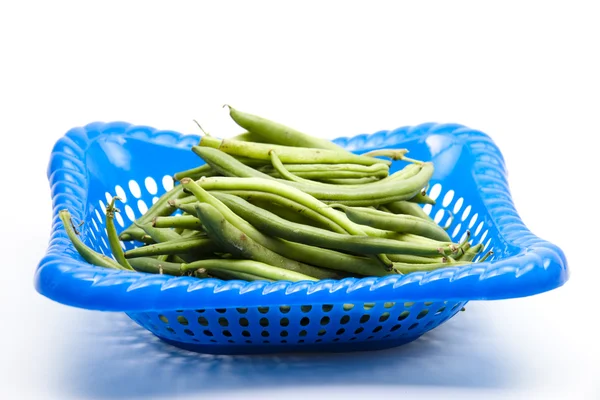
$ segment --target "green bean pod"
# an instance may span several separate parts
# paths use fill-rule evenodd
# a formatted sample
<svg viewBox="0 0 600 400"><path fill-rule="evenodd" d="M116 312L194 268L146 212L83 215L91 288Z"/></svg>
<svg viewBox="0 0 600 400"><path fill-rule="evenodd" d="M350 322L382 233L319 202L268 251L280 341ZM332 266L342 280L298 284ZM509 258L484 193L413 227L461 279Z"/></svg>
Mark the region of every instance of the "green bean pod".
<svg viewBox="0 0 600 400"><path fill-rule="evenodd" d="M415 264L395 263L393 268L399 273L404 274L408 274L414 272L425 272L432 271L443 268L451 267L462 266L470 264L469 262L458 261L453 263L441 263L419 264Z"/></svg>
<svg viewBox="0 0 600 400"><path fill-rule="evenodd" d="M384 164L375 164L368 166L353 164L285 164L285 168L292 173L298 176L310 179L329 178L355 178L374 177L383 179L388 176L388 166ZM279 175L276 169L271 165L265 165L257 168L257 170L269 175Z"/></svg>
<svg viewBox="0 0 600 400"><path fill-rule="evenodd" d="M377 182L379 179L375 177L365 177L361 178L336 178L314 179L321 183L327 184L340 185L362 185Z"/></svg>
<svg viewBox="0 0 600 400"><path fill-rule="evenodd" d="M199 219L193 215L179 215L177 216L173 216L157 217L152 220L152 225L157 228L180 228L192 230L199 230L203 227Z"/></svg>
<svg viewBox="0 0 600 400"><path fill-rule="evenodd" d="M131 249L125 252L125 257L129 259L141 257L147 257L163 255L176 255L185 254L192 255L196 257L200 257L213 254L216 252L221 251L221 248L212 240L207 237L202 238L182 238L140 247Z"/></svg>
<svg viewBox="0 0 600 400"><path fill-rule="evenodd" d="M380 229L402 233L411 233L444 242L451 242L451 239L445 230L435 223L410 215L400 215L392 214L377 210L366 208L350 207L343 205L334 204L332 207L338 208L345 212L349 219L356 223L369 226Z"/></svg>
<svg viewBox="0 0 600 400"><path fill-rule="evenodd" d="M302 133L294 129L264 118L237 110L227 105L231 117L239 126L259 136L270 143L274 143L288 146L299 147L304 147L322 149L328 149L340 152L347 152L343 148L330 141Z"/></svg>
<svg viewBox="0 0 600 400"><path fill-rule="evenodd" d="M147 257L141 257L128 260L136 271L143 272L158 274L163 274L176 276L180 276L184 274L181 268L185 264L163 261L155 258Z"/></svg>
<svg viewBox="0 0 600 400"><path fill-rule="evenodd" d="M407 200L410 202L412 202L420 204L427 204L434 205L437 203L432 198L428 196L424 190L418 192L415 196Z"/></svg>
<svg viewBox="0 0 600 400"><path fill-rule="evenodd" d="M336 233L321 229L284 220L276 215L253 205L235 196L219 193L213 194L235 213L249 222L257 229L270 235L278 237L295 242L337 250L349 251L361 254L378 254L382 253L397 254L408 254L430 256L439 256L441 250L437 247L403 242L366 236L357 236Z"/></svg>
<svg viewBox="0 0 600 400"><path fill-rule="evenodd" d="M83 243L74 229L72 224L71 215L67 209L59 211L59 217L63 224L66 234L73 244L75 248L84 260L93 265L120 270L127 270L113 259L96 252Z"/></svg>
<svg viewBox="0 0 600 400"><path fill-rule="evenodd" d="M462 256L458 257L457 261L464 262L471 262L483 249L484 245L482 243L472 246L466 250Z"/></svg>
<svg viewBox="0 0 600 400"><path fill-rule="evenodd" d="M407 201L399 201L386 204L385 207L393 213L397 214L410 215L430 221L433 221L427 213L423 209L423 208L416 203Z"/></svg>
<svg viewBox="0 0 600 400"><path fill-rule="evenodd" d="M106 223L107 235L110 249L116 261L124 268L130 270L134 270L125 257L118 236L114 223L114 213L119 211L115 206L115 200L121 200L120 198L115 196L111 201L106 207Z"/></svg>
<svg viewBox="0 0 600 400"><path fill-rule="evenodd" d="M209 269L211 270L206 270L209 276L219 279L224 280L239 280L251 282L252 281L261 281L274 282L274 280L265 278L247 273L221 269Z"/></svg>
<svg viewBox="0 0 600 400"><path fill-rule="evenodd" d="M150 223L154 217L170 215L172 213L172 209L169 205L168 201L186 196L183 190L183 188L179 185L160 196L156 203L151 206L146 213L141 216L132 224L123 231L121 233L119 237L122 241L137 240L141 240L145 233L135 224L142 225Z"/></svg>
<svg viewBox="0 0 600 400"><path fill-rule="evenodd" d="M214 259L209 260L201 260L191 263L182 265L183 271L193 271L199 268L203 268L209 273L216 271L227 271L250 274L255 276L272 280L285 280L293 282L304 281L316 281L316 278L293 271L275 267L266 263L250 260L226 259ZM209 205L202 205L201 207L213 207Z"/></svg>
<svg viewBox="0 0 600 400"><path fill-rule="evenodd" d="M235 255L281 268L308 276L322 279L327 278L331 278L332 274L321 269L286 258L262 246L226 220L224 216L212 205L204 203L199 203L194 206L198 216L202 221L209 236L226 250ZM249 271L241 271L244 272L253 272Z"/></svg>
<svg viewBox="0 0 600 400"><path fill-rule="evenodd" d="M248 142L244 142L228 139L217 139L212 137L204 136L199 145L203 147L213 147L233 156L241 156L268 162L270 161L269 151L276 150L280 158L285 164L328 164L347 163L365 165L371 165L379 163L390 165L389 161L371 157L357 155L344 151L326 150L328 149L316 150L312 148L283 146L279 145Z"/></svg>

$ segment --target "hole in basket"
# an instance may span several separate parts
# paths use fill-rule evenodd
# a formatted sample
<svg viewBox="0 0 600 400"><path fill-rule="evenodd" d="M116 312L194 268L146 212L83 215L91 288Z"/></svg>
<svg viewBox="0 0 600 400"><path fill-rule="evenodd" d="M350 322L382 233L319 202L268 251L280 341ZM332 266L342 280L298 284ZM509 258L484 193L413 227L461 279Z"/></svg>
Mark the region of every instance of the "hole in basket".
<svg viewBox="0 0 600 400"><path fill-rule="evenodd" d="M354 333L357 334L358 334L364 331L364 328L362 327L360 327L356 329Z"/></svg>
<svg viewBox="0 0 600 400"><path fill-rule="evenodd" d="M289 336L288 335L288 332L285 330L284 330L280 332L280 336L285 337Z"/></svg>
<svg viewBox="0 0 600 400"><path fill-rule="evenodd" d="M333 305L329 304L324 304L323 306L322 304L322 309L324 312L328 312L332 310L333 309Z"/></svg>
<svg viewBox="0 0 600 400"><path fill-rule="evenodd" d="M367 337L367 340L373 339L374 337L375 336L371 336Z"/></svg>
<svg viewBox="0 0 600 400"><path fill-rule="evenodd" d="M424 309L417 315L417 319L420 319L424 317L428 314L429 310L428 309Z"/></svg>
<svg viewBox="0 0 600 400"><path fill-rule="evenodd" d="M283 305L285 306L280 306L279 309L281 313L285 313L284 314L289 312L291 308L290 306L287 306Z"/></svg>
<svg viewBox="0 0 600 400"><path fill-rule="evenodd" d="M336 335L343 335L341 334L345 333L345 329L344 328L340 328L336 333Z"/></svg>
<svg viewBox="0 0 600 400"><path fill-rule="evenodd" d="M202 326L208 326L208 321L204 316L203 318L202 316L198 318L198 323Z"/></svg>
<svg viewBox="0 0 600 400"><path fill-rule="evenodd" d="M369 321L370 317L370 315L362 315L360 319L360 323L365 323Z"/></svg>
<svg viewBox="0 0 600 400"><path fill-rule="evenodd" d="M222 334L227 337L231 337L232 336L231 332L230 332L227 330L223 330Z"/></svg>
<svg viewBox="0 0 600 400"><path fill-rule="evenodd" d="M298 343L304 343L305 341L301 339L302 340L298 340Z"/></svg>
<svg viewBox="0 0 600 400"><path fill-rule="evenodd" d="M320 322L322 326L323 325L327 325L330 321L330 318L326 316L322 318Z"/></svg>
<svg viewBox="0 0 600 400"><path fill-rule="evenodd" d="M430 306L434 303L432 302L424 302L424 305L426 306Z"/></svg>
<svg viewBox="0 0 600 400"><path fill-rule="evenodd" d="M243 330L242 332L242 336L246 337L250 337L251 335L249 331Z"/></svg>
<svg viewBox="0 0 600 400"><path fill-rule="evenodd" d="M365 309L363 310L368 310L372 309L375 305L375 303L364 303L363 308Z"/></svg>
<svg viewBox="0 0 600 400"><path fill-rule="evenodd" d="M259 324L263 327L267 327L269 324L269 322L267 318L261 318L259 322Z"/></svg>
<svg viewBox="0 0 600 400"><path fill-rule="evenodd" d="M308 325L310 321L308 317L303 317L300 322L301 327L302 326L306 326Z"/></svg>
<svg viewBox="0 0 600 400"><path fill-rule="evenodd" d="M217 343L217 341L213 339L208 340L212 343Z"/></svg>
<svg viewBox="0 0 600 400"><path fill-rule="evenodd" d="M435 314L436 316L440 314L445 311L446 307L444 306L442 307L438 310L437 311Z"/></svg>
<svg viewBox="0 0 600 400"><path fill-rule="evenodd" d="M258 307L258 311L263 314L264 314L268 313L269 309L269 307Z"/></svg>
<svg viewBox="0 0 600 400"><path fill-rule="evenodd" d="M393 332L401 328L401 325L399 324L395 325L389 330L392 332Z"/></svg>
<svg viewBox="0 0 600 400"><path fill-rule="evenodd" d="M245 343L250 344L253 342L250 340L246 340Z"/></svg>
<svg viewBox="0 0 600 400"><path fill-rule="evenodd" d="M227 319L223 317L220 317L218 320L219 324L222 326L227 327L229 324Z"/></svg>
<svg viewBox="0 0 600 400"><path fill-rule="evenodd" d="M353 337L348 340L353 341L357 339L356 337Z"/></svg>
<svg viewBox="0 0 600 400"><path fill-rule="evenodd" d="M321 329L320 331L319 329L318 336L322 336L326 334L326 330L325 329Z"/></svg>
<svg viewBox="0 0 600 400"><path fill-rule="evenodd" d="M343 308L345 311L349 311L353 309L354 308L354 304L345 304L344 303Z"/></svg>
<svg viewBox="0 0 600 400"><path fill-rule="evenodd" d="M382 326L378 326L374 328L372 332L375 333L376 333L382 330L383 327Z"/></svg>
<svg viewBox="0 0 600 400"><path fill-rule="evenodd" d="M453 311L457 309L460 305L460 303L456 303L452 308L451 311Z"/></svg>
<svg viewBox="0 0 600 400"><path fill-rule="evenodd" d="M194 311L198 312L196 313L204 313L205 311L205 309L199 309Z"/></svg>
<svg viewBox="0 0 600 400"><path fill-rule="evenodd" d="M308 305L303 305L305 306L301 306L301 311L305 313L310 312L312 308L312 306Z"/></svg>
<svg viewBox="0 0 600 400"><path fill-rule="evenodd" d="M405 319L409 316L410 312L408 311L404 311L399 315L398 320L399 321L401 321Z"/></svg>
<svg viewBox="0 0 600 400"><path fill-rule="evenodd" d="M413 306L416 303L412 302L405 302L404 305L405 308L409 308Z"/></svg>
<svg viewBox="0 0 600 400"><path fill-rule="evenodd" d="M331 341L336 342L340 340L340 338L339 338L333 338L333 340Z"/></svg>
<svg viewBox="0 0 600 400"><path fill-rule="evenodd" d="M385 339L390 337L392 335L389 334L384 335L382 338Z"/></svg>
<svg viewBox="0 0 600 400"><path fill-rule="evenodd" d="M340 320L341 325L342 324L345 324L349 322L350 321L350 317L348 315L344 315Z"/></svg>
<svg viewBox="0 0 600 400"><path fill-rule="evenodd" d="M411 330L415 328L419 325L419 323L415 323L411 325L408 329L409 330Z"/></svg>
<svg viewBox="0 0 600 400"><path fill-rule="evenodd" d="M299 332L299 336L303 337L306 336L307 336L307 332L306 330L302 330Z"/></svg>
<svg viewBox="0 0 600 400"><path fill-rule="evenodd" d="M205 330L203 331L204 335L212 337L213 335L213 333L209 330Z"/></svg>
<svg viewBox="0 0 600 400"><path fill-rule="evenodd" d="M171 327L167 327L166 329L168 329L166 330L173 334L175 334L174 328L173 330Z"/></svg>
<svg viewBox="0 0 600 400"><path fill-rule="evenodd" d="M389 318L390 314L389 312L386 312L382 314L379 319L379 322L384 322Z"/></svg>
<svg viewBox="0 0 600 400"><path fill-rule="evenodd" d="M265 337L269 337L269 332L267 331L262 331L261 334L261 336Z"/></svg>
<svg viewBox="0 0 600 400"><path fill-rule="evenodd" d="M160 315L158 316L161 321L166 324L170 323L169 322L167 317L163 315Z"/></svg>
<svg viewBox="0 0 600 400"><path fill-rule="evenodd" d="M248 320L245 318L240 318L239 320L239 324L244 327L247 327L249 324Z"/></svg>
<svg viewBox="0 0 600 400"><path fill-rule="evenodd" d="M190 336L194 336L194 334L191 330L187 329L185 329L184 332L185 333Z"/></svg>
<svg viewBox="0 0 600 400"><path fill-rule="evenodd" d="M229 343L233 343L231 344L235 343L235 341L230 339L231 340L226 341Z"/></svg>
<svg viewBox="0 0 600 400"><path fill-rule="evenodd" d="M239 312L237 313L243 314L247 313L248 309L246 308L237 308L235 309Z"/></svg>
<svg viewBox="0 0 600 400"><path fill-rule="evenodd" d="M222 308L219 308L214 310L218 313L221 313L222 314L226 312L226 309Z"/></svg>
<svg viewBox="0 0 600 400"><path fill-rule="evenodd" d="M282 345L283 344L286 344L287 342L287 340L281 340Z"/></svg>
<svg viewBox="0 0 600 400"><path fill-rule="evenodd" d="M189 323L187 319L183 316L177 316L177 321L182 325L186 325L186 327Z"/></svg>
<svg viewBox="0 0 600 400"><path fill-rule="evenodd" d="M394 307L395 303L396 302L387 302L385 303L384 304L384 308L390 308Z"/></svg>
<svg viewBox="0 0 600 400"><path fill-rule="evenodd" d="M280 321L280 325L284 327L288 326L289 324L289 319L287 318L282 318Z"/></svg>
<svg viewBox="0 0 600 400"><path fill-rule="evenodd" d="M262 343L264 344L268 344L271 342L267 340L263 340Z"/></svg>
<svg viewBox="0 0 600 400"><path fill-rule="evenodd" d="M315 340L315 343L319 343L322 342L322 339L319 339Z"/></svg>

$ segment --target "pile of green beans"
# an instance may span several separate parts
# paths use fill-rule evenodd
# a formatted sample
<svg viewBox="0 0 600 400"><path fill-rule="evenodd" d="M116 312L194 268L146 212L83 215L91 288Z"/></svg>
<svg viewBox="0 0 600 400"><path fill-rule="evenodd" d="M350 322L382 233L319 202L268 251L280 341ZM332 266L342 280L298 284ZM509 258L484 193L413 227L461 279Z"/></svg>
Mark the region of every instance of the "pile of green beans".
<svg viewBox="0 0 600 400"><path fill-rule="evenodd" d="M106 208L106 226L112 259L84 245L67 209L59 213L67 234L82 257L91 264L114 269L202 278L278 281L311 281L409 273L470 264L482 250L482 244L471 245L469 231L462 243L453 243L445 228L436 224L422 208L420 204L436 204L425 192L434 171L434 164L407 158L408 149L378 149L360 155L349 152L329 141L308 135L281 124L228 107L230 116L245 132L231 139L218 139L205 133L192 151L204 161L202 165L174 174L175 187L161 196L147 212L118 235L113 221L118 197L113 198ZM405 162L403 168L391 175L388 171L392 161ZM138 243L138 247L124 252L120 241ZM482 256L481 262L491 255L491 251Z"/></svg>

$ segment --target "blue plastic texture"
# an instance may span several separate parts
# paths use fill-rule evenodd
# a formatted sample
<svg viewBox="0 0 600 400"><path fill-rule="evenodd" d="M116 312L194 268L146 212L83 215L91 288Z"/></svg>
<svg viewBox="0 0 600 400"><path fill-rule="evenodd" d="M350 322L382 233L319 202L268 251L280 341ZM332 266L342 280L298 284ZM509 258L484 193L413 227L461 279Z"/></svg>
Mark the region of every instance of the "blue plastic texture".
<svg viewBox="0 0 600 400"><path fill-rule="evenodd" d="M378 148L410 148L410 157L434 161L435 170L428 193L438 204L423 208L439 223L445 226L450 210L455 216L448 233L458 242L470 228L472 244L484 243L486 250L494 249L494 256L484 262L462 267L450 267L435 271L377 278L326 280L318 282L247 282L147 274L105 269L91 265L82 260L67 238L57 212L67 207L75 220L85 222L80 229L82 239L95 250L109 255L103 216L106 201L117 194L125 200L117 217L117 228L121 229L143 213L159 196L171 187L173 173L203 163L188 149L198 142L199 137L120 122L91 124L71 130L57 142L51 154L48 172L53 204L53 224L49 247L35 274L35 287L41 294L61 303L89 309L126 312L132 319L169 343L193 350L211 353L254 353L288 351L342 351L387 348L411 341L455 315L470 300L504 299L532 295L559 287L568 279L567 261L560 248L533 235L521 221L511 200L503 157L494 142L484 133L456 124L426 124L334 140L351 151L362 152ZM394 162L392 171L402 168L402 162Z"/></svg>

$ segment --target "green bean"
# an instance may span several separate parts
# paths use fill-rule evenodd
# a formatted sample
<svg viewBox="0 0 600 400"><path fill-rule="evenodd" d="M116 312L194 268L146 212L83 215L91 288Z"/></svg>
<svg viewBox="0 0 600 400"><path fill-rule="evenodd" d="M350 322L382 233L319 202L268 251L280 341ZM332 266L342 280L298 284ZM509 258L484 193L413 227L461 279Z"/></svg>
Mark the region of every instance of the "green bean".
<svg viewBox="0 0 600 400"><path fill-rule="evenodd" d="M399 201L386 204L385 207L390 211L396 214L410 215L427 220L431 220L430 216L424 211L422 207L415 203L406 201Z"/></svg>
<svg viewBox="0 0 600 400"><path fill-rule="evenodd" d="M297 147L304 147L322 149L328 149L340 152L341 151L346 152L346 150L330 141L305 134L294 129L258 116L239 111L227 105L232 119L241 127L261 137L268 142Z"/></svg>
<svg viewBox="0 0 600 400"><path fill-rule="evenodd" d="M436 263L440 263L444 262L444 258L439 253L437 257L429 257L421 256L406 254L387 254L388 257L392 262L397 263L422 264Z"/></svg>
<svg viewBox="0 0 600 400"><path fill-rule="evenodd" d="M365 156L376 157L387 157L393 160L401 160L417 164L421 164L424 162L417 160L404 156L408 153L408 149L381 149L375 150L361 154Z"/></svg>
<svg viewBox="0 0 600 400"><path fill-rule="evenodd" d="M161 261L169 261L169 259L170 255L161 255L156 257L156 260Z"/></svg>
<svg viewBox="0 0 600 400"><path fill-rule="evenodd" d="M375 177L364 177L362 178L343 178L321 179L315 179L319 182L328 184L339 185L360 185L377 182L379 179Z"/></svg>
<svg viewBox="0 0 600 400"><path fill-rule="evenodd" d="M489 250L479 261L479 262L483 262L487 260L488 258L494 254L493 250Z"/></svg>
<svg viewBox="0 0 600 400"><path fill-rule="evenodd" d="M59 217L63 224L66 233L77 251L84 260L91 264L108 268L120 270L127 270L113 259L96 252L83 243L75 231L69 211L67 209L59 211Z"/></svg>
<svg viewBox="0 0 600 400"><path fill-rule="evenodd" d="M287 221L267 211L253 205L235 196L224 194L216 194L214 195L235 213L249 222L262 232L291 241L337 250L341 250L365 254L371 254L388 253L439 256L439 249L435 247L377 238L368 236L355 236L336 233L318 228Z"/></svg>
<svg viewBox="0 0 600 400"><path fill-rule="evenodd" d="M306 178L354 178L371 177L384 178L388 176L388 166L384 164L375 164L368 166L353 164L285 164L285 168L292 173L298 176ZM276 169L271 165L264 165L256 169L266 174L277 174Z"/></svg>
<svg viewBox="0 0 600 400"><path fill-rule="evenodd" d="M376 158L356 155L348 152L322 149L318 150L311 148L283 146L272 144L268 144L248 142L244 142L228 139L224 139L220 140L215 138L204 136L198 146L216 148L224 152L233 156L242 156L265 161L270 161L269 151L276 150L282 162L292 164L327 164L348 163L364 165L371 165L379 163L387 165L392 164L388 161Z"/></svg>
<svg viewBox="0 0 600 400"><path fill-rule="evenodd" d="M276 204L293 212L306 217L312 221L309 225L318 227L339 233L346 233L345 229L325 216L304 205L290 199L271 192L236 190L230 190L226 191L211 191L212 194L221 192L234 195L244 199L253 204L258 201L264 203L269 202Z"/></svg>
<svg viewBox="0 0 600 400"><path fill-rule="evenodd" d="M204 176L214 176L218 173L211 169L210 165L204 163L203 165L183 171L178 172L173 175L173 180L178 181L184 178L184 177L188 177L192 179L199 179Z"/></svg>
<svg viewBox="0 0 600 400"><path fill-rule="evenodd" d="M425 220L411 215L397 215L367 208L349 207L343 205L335 204L331 206L340 209L345 212L349 219L354 222L359 224L371 226L380 229L403 233L411 233L441 241L452 242L446 231L434 222Z"/></svg>
<svg viewBox="0 0 600 400"><path fill-rule="evenodd" d="M136 226L136 223L141 225L150 223L154 217L170 215L173 209L168 205L169 200L176 199L185 196L183 189L179 184L161 196L159 198L150 208L150 209L139 218L131 225L122 232L119 237L122 241L135 240L140 240L144 235L143 230Z"/></svg>
<svg viewBox="0 0 600 400"><path fill-rule="evenodd" d="M216 208L209 204L203 203L197 203L195 207L198 216L202 221L209 236L230 253L241 256L248 259L265 263L276 267L321 279L333 277L330 273L321 269L286 258L272 251L258 243L251 238L245 233L227 221L223 215ZM254 274L256 273L251 271L246 271Z"/></svg>
<svg viewBox="0 0 600 400"><path fill-rule="evenodd" d="M269 143L264 140L264 138L259 135L249 132L245 132L241 134L239 134L231 138L232 139L240 141L248 142L265 143Z"/></svg>
<svg viewBox="0 0 600 400"><path fill-rule="evenodd" d="M130 264L133 266L136 271L177 276L183 275L183 272L181 268L183 264L179 263L169 262L149 257L143 257L139 258L136 258L129 260Z"/></svg>
<svg viewBox="0 0 600 400"><path fill-rule="evenodd" d="M119 211L115 206L115 200L121 200L120 198L115 196L111 201L106 207L106 223L107 235L111 251L116 261L124 268L133 271L133 269L125 257L118 236L114 223L114 213Z"/></svg>
<svg viewBox="0 0 600 400"><path fill-rule="evenodd" d="M374 265L381 266L378 262L362 257L357 257L334 251L315 247L271 237L264 235L245 220L234 213L219 200L205 190L195 182L190 180L185 180L181 182L189 191L193 193L199 201L210 204L217 208L230 223L245 233L252 239L267 248L286 257L306 263L321 267L344 271L359 273L368 269L374 270L372 275L379 276L386 275L385 271L377 272L379 268L373 268ZM343 213L332 210L340 215L340 219L352 224Z"/></svg>
<svg viewBox="0 0 600 400"><path fill-rule="evenodd" d="M251 260L226 259L226 260L219 259L217 260L202 260L183 265L182 269L185 271L192 271L200 268L204 268L209 272L217 270L222 270L235 272L248 273L255 276L272 280L285 280L293 282L304 281L316 281L316 278L293 271L275 267L264 263ZM207 205L201 205L200 208L209 207L218 213L214 207ZM221 217L224 222L228 224L225 220Z"/></svg>
<svg viewBox="0 0 600 400"><path fill-rule="evenodd" d="M227 270L211 269L206 272L211 276L218 279L225 280L231 280L254 281L261 281L274 282L274 280L265 278L258 276L246 273Z"/></svg>
<svg viewBox="0 0 600 400"><path fill-rule="evenodd" d="M472 246L467 250L465 252L462 256L458 257L458 261L463 262L471 262L483 249L484 245L481 243L476 245Z"/></svg>
<svg viewBox="0 0 600 400"><path fill-rule="evenodd" d="M305 210L315 213L311 210L309 210L302 206L296 203L300 208L299 212L291 208L275 203L270 200L261 198L261 195L254 198L250 197L249 203L263 209L268 210L273 213L286 220L311 226L316 226L328 229L327 225L323 226L319 226L319 223L311 219L301 211ZM219 192L210 192L211 194L215 195ZM323 217L318 214L314 213L319 217ZM257 194L261 192L253 192ZM242 195L238 197L244 198ZM336 224L335 226L339 228Z"/></svg>
<svg viewBox="0 0 600 400"><path fill-rule="evenodd" d="M414 272L424 272L436 270L442 268L450 267L463 266L471 263L459 261L454 263L442 263L420 264L414 264L394 263L394 268L397 272L402 274L406 274Z"/></svg>
<svg viewBox="0 0 600 400"><path fill-rule="evenodd" d="M145 257L161 255L174 255L187 254L195 256L203 256L212 254L220 250L220 249L215 242L207 237L202 238L183 238L171 240L165 242L134 248L125 252L125 255L128 259L140 257Z"/></svg>
<svg viewBox="0 0 600 400"><path fill-rule="evenodd" d="M173 240L181 239L181 236L172 229L162 228L156 228L149 224L142 225L136 222L134 222L137 226L141 228L145 233L152 237L152 239L159 243L165 242Z"/></svg>
<svg viewBox="0 0 600 400"><path fill-rule="evenodd" d="M427 204L434 205L437 203L432 198L427 195L425 190L421 190L423 191L418 192L415 196L407 200L410 202L422 204Z"/></svg>
<svg viewBox="0 0 600 400"><path fill-rule="evenodd" d="M157 228L182 228L192 230L201 230L202 225L198 218L193 215L177 215L179 216L157 217L152 220L152 225Z"/></svg>

